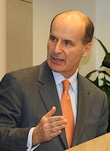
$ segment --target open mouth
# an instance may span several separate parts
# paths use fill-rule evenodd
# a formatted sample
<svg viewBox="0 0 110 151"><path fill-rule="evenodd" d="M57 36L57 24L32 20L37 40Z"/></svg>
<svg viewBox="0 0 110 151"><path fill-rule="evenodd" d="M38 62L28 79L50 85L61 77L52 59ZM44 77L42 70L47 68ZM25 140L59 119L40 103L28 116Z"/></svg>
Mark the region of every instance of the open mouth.
<svg viewBox="0 0 110 151"><path fill-rule="evenodd" d="M53 58L54 60L60 62L64 60L61 59Z"/></svg>

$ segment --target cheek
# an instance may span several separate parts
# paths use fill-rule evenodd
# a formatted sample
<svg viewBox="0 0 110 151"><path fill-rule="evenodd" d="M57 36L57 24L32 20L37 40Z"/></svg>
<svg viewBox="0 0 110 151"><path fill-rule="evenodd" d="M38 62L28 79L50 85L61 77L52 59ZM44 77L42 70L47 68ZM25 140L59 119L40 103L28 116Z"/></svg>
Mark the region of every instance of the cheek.
<svg viewBox="0 0 110 151"><path fill-rule="evenodd" d="M69 53L68 56L68 60L72 62L75 61L73 62L78 61L82 58L82 53L77 49L76 50Z"/></svg>

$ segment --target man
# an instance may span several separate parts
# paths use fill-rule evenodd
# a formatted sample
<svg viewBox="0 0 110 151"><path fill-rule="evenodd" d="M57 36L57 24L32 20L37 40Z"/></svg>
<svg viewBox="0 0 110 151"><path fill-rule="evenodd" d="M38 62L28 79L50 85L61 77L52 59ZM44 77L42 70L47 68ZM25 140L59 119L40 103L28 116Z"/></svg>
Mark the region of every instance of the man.
<svg viewBox="0 0 110 151"><path fill-rule="evenodd" d="M37 151L62 151L68 149L67 140L65 130L69 120L63 117L62 111L60 103L63 89L62 81L66 79L70 82L69 90L74 117L75 127L71 147L79 144L104 134L106 133L108 117L108 109L107 98L104 92L100 90L89 81L83 77L78 73L78 66L81 59L85 57L90 53L92 42L91 43L94 30L93 24L90 19L80 12L76 11L67 11L57 15L53 20L51 24L50 30L50 34L47 47L48 47L47 60L41 65L9 73L5 75L0 84L0 151L21 151L28 150L34 149Z"/></svg>

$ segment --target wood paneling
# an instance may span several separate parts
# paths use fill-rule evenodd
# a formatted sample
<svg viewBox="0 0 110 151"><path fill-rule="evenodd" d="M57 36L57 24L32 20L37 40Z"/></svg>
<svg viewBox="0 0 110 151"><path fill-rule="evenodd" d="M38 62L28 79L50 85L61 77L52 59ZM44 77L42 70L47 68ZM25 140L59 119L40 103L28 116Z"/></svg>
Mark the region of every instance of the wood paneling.
<svg viewBox="0 0 110 151"><path fill-rule="evenodd" d="M33 45L32 34L32 13L32 3L26 3L20 0L7 0L6 3L6 11L7 9L6 16L6 35L7 39L6 48L6 54L7 54L6 58L7 62L6 61L7 72L23 68L27 67L32 66L32 49Z"/></svg>

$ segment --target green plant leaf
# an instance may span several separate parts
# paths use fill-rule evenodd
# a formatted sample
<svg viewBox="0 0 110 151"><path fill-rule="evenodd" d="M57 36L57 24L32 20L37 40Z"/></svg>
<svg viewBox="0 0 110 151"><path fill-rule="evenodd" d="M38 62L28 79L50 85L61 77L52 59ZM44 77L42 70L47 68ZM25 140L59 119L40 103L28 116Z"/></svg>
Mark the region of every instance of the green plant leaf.
<svg viewBox="0 0 110 151"><path fill-rule="evenodd" d="M85 76L88 80L92 74L98 71L99 70L94 70L90 72Z"/></svg>
<svg viewBox="0 0 110 151"><path fill-rule="evenodd" d="M98 74L103 73L105 76L106 74L109 78L110 76L106 71L100 70L96 70L100 73Z"/></svg>
<svg viewBox="0 0 110 151"><path fill-rule="evenodd" d="M104 45L98 38L94 37L101 45L105 53L105 56L103 60L109 60L110 62L110 53L109 53ZM102 68L102 65L101 66Z"/></svg>
<svg viewBox="0 0 110 151"><path fill-rule="evenodd" d="M108 52L105 46L104 45L98 38L94 37L101 45L103 49L104 50L106 55L108 55Z"/></svg>
<svg viewBox="0 0 110 151"><path fill-rule="evenodd" d="M99 86L99 82L98 75L95 80L93 82L98 88Z"/></svg>

